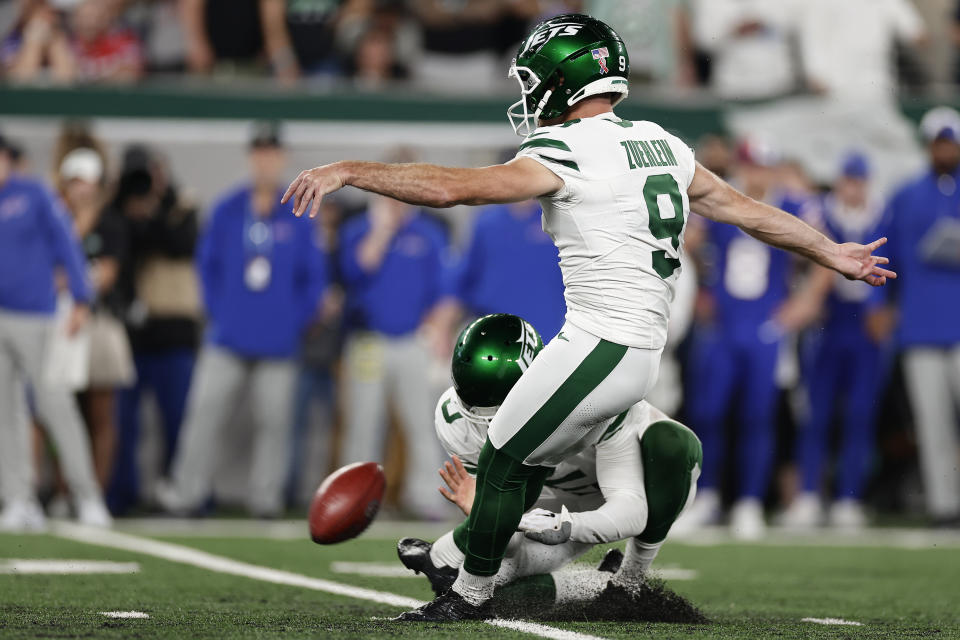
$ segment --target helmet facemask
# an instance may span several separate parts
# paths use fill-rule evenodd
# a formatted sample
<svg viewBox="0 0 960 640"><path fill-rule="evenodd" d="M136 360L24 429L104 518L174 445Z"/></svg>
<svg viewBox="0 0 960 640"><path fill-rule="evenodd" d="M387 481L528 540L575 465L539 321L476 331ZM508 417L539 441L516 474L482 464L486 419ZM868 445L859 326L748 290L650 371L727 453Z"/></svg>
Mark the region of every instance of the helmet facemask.
<svg viewBox="0 0 960 640"><path fill-rule="evenodd" d="M530 135L537 127L537 123L544 108L553 93L552 89L547 88L531 114L528 104L533 95L540 86L542 81L535 72L528 67L517 65L515 58L508 72L508 77L516 77L521 89L521 96L519 100L508 108L507 113L509 122L517 135L523 137Z"/></svg>

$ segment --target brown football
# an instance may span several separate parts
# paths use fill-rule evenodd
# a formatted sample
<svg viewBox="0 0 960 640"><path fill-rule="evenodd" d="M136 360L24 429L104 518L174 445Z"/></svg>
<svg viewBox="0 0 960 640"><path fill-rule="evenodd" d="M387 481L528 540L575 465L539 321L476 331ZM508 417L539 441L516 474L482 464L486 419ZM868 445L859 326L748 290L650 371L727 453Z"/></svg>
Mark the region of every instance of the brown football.
<svg viewBox="0 0 960 640"><path fill-rule="evenodd" d="M309 529L313 541L319 544L334 544L356 537L366 529L378 512L384 493L386 481L381 465L374 462L358 462L340 468L325 479L316 492L311 502L308 515Z"/></svg>

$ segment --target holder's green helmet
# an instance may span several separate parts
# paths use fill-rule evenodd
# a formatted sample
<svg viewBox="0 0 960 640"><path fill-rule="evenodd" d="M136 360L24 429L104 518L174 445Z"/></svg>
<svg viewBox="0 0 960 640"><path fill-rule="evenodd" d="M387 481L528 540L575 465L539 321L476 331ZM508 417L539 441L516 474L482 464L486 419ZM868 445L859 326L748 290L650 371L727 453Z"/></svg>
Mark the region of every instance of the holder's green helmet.
<svg viewBox="0 0 960 640"><path fill-rule="evenodd" d="M539 334L530 324L518 316L507 314L491 314L477 319L462 331L455 345L452 362L452 374L455 390L460 399L471 407L489 408L499 406L517 381L543 347L543 343Z"/></svg>
<svg viewBox="0 0 960 640"><path fill-rule="evenodd" d="M616 104L626 97L628 90L629 59L624 43L618 34L604 22L583 14L564 14L539 23L521 44L508 75L517 78L521 86L521 100L511 106L506 113L517 135L527 135L535 129L537 119L556 119L574 104L589 96L607 93L619 93Z"/></svg>

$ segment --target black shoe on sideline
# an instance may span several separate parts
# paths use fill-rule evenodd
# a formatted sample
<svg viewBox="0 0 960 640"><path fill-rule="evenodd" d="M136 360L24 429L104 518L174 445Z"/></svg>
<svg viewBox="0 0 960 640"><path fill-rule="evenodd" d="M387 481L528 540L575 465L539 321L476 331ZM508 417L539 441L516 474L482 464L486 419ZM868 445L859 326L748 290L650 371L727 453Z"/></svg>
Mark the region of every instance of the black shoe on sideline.
<svg viewBox="0 0 960 640"><path fill-rule="evenodd" d="M432 544L418 538L404 538L397 543L397 552L400 560L403 565L417 574L423 573L427 577L436 596L443 594L452 586L458 575L458 568L445 566L437 567L433 562L430 556Z"/></svg>
<svg viewBox="0 0 960 640"><path fill-rule="evenodd" d="M434 600L413 611L406 612L393 619L394 621L413 622L436 622L491 619L493 615L489 600L482 605L476 606L469 603L458 593L451 589Z"/></svg>

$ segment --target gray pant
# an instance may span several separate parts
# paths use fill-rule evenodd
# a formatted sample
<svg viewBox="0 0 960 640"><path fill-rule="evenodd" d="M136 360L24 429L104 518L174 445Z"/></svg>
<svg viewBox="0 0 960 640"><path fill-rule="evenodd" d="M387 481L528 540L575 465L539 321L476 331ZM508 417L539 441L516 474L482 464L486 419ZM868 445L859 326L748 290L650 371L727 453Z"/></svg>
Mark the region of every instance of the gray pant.
<svg viewBox="0 0 960 640"><path fill-rule="evenodd" d="M960 440L958 436L958 416L954 409L960 405L960 345L952 348L912 348L905 351L904 362L907 387L916 422L920 457L920 464L929 514L934 517L950 517L960 514Z"/></svg>
<svg viewBox="0 0 960 640"><path fill-rule="evenodd" d="M425 517L438 517L444 514L443 500L437 490L440 480L437 472L444 457L435 433L433 420L435 399L429 379L430 355L427 346L415 336L393 337L360 331L350 336L345 347L343 375L344 422L345 428L342 460L344 464L360 461L383 461L385 452L385 437L388 405L393 407L405 431L408 456L406 462L407 475L404 485L404 501L407 507Z"/></svg>
<svg viewBox="0 0 960 640"><path fill-rule="evenodd" d="M31 385L37 415L59 452L60 464L66 481L75 500L100 499L101 493L94 474L89 439L72 392L68 389L46 383L43 370L53 325L52 317L40 314L16 313L0 310L0 492L5 502L34 499L34 474L28 414L25 395L25 381Z"/></svg>
<svg viewBox="0 0 960 640"><path fill-rule="evenodd" d="M256 515L277 515L282 511L284 485L287 474L293 390L296 372L295 362L285 359L244 359L225 349L207 344L200 353L190 391L186 417L173 465L174 490L183 507L189 509L198 507L209 496L221 446L221 429L234 413L242 397L241 393L246 389L252 405L252 415L257 429L250 471L249 509Z"/></svg>

